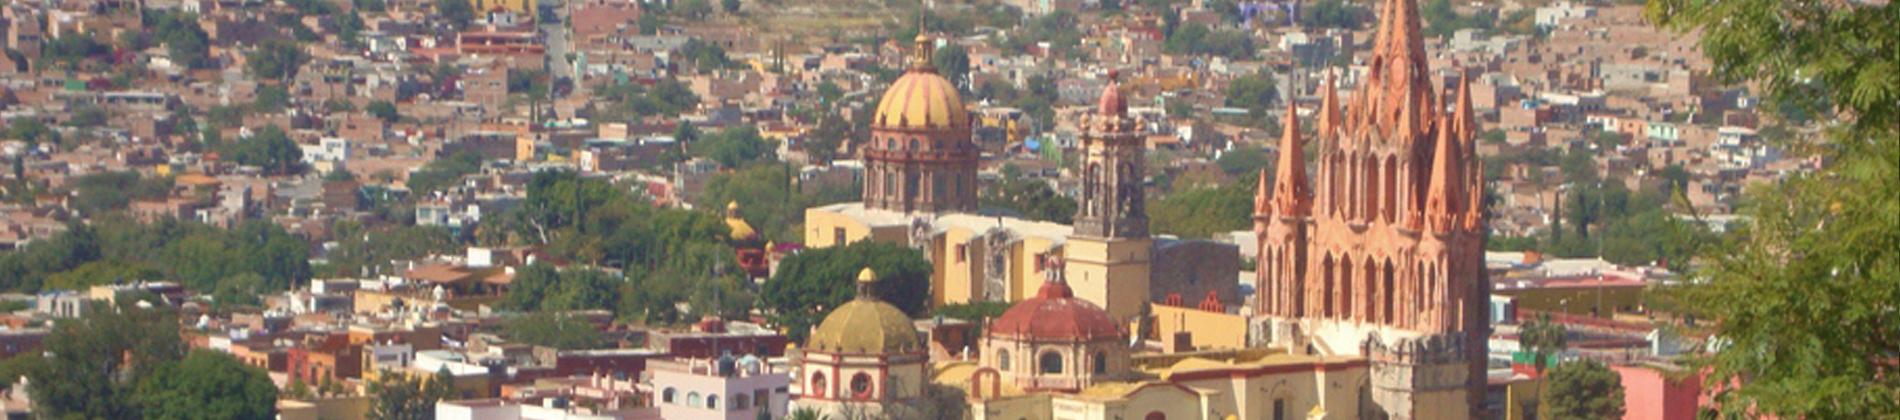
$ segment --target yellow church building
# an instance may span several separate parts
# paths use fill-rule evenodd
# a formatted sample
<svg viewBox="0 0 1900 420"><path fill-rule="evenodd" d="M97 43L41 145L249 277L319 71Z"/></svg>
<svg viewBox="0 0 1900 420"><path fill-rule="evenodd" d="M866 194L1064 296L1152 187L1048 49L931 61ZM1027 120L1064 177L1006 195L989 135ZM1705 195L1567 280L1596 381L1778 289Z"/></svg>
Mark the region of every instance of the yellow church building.
<svg viewBox="0 0 1900 420"><path fill-rule="evenodd" d="M1115 319L1129 323L1144 314L1148 304L1175 295L1197 297L1212 292L1230 306L1238 309L1239 248L1210 242L1149 238L1144 207L1141 122L1126 114L1127 102L1118 84L1110 83L1085 126L1083 148L1085 171L1075 226L1010 217L977 214L976 169L981 152L971 137L972 118L956 88L931 67L932 39L918 38L911 69L886 90L872 118L872 135L864 150L863 201L807 208L803 233L807 247L827 247L865 240L905 245L922 250L934 266L930 300L935 306L980 301L1013 302L1028 298L1040 288L1051 259L1064 259L1076 295L1102 305Z"/></svg>

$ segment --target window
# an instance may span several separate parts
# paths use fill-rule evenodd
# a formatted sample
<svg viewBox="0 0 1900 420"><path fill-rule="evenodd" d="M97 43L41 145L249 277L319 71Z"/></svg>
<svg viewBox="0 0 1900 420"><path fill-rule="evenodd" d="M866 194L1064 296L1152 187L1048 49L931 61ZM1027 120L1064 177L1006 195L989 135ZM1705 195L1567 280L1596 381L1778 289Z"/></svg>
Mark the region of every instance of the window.
<svg viewBox="0 0 1900 420"><path fill-rule="evenodd" d="M771 391L766 389L755 390L752 400L754 405L764 408L769 408L770 402Z"/></svg>
<svg viewBox="0 0 1900 420"><path fill-rule="evenodd" d="M662 403L674 403L676 391L675 388L669 387L663 390L662 395Z"/></svg>
<svg viewBox="0 0 1900 420"><path fill-rule="evenodd" d="M997 364L998 370L1008 372L1011 368L1011 362L1010 353L1008 350L999 348L997 351Z"/></svg>
<svg viewBox="0 0 1900 420"><path fill-rule="evenodd" d="M958 263L963 263L967 261L967 254L968 250L967 248L967 244L958 244L955 248L955 261Z"/></svg>
<svg viewBox="0 0 1900 420"><path fill-rule="evenodd" d="M1166 420L1166 415L1158 411L1152 411L1144 417L1144 420Z"/></svg>
<svg viewBox="0 0 1900 420"><path fill-rule="evenodd" d="M834 228L834 245L845 245L847 239L846 232L845 228L838 227L840 228Z"/></svg>
<svg viewBox="0 0 1900 420"><path fill-rule="evenodd" d="M921 148L919 140L913 137L910 141L910 151L916 151Z"/></svg>
<svg viewBox="0 0 1900 420"><path fill-rule="evenodd" d="M691 407L698 407L702 404L702 399L701 395L697 392L690 392L687 397L687 405Z"/></svg>
<svg viewBox="0 0 1900 420"><path fill-rule="evenodd" d="M1098 374L1104 374L1108 373L1107 360L1106 361L1107 356L1105 351L1097 351L1094 355L1092 362L1093 362L1093 373Z"/></svg>
<svg viewBox="0 0 1900 420"><path fill-rule="evenodd" d="M1041 373L1046 374L1060 374L1063 372L1062 361L1062 356L1056 352L1051 351L1042 354L1039 359L1040 369Z"/></svg>
<svg viewBox="0 0 1900 420"><path fill-rule="evenodd" d="M822 398L827 395L826 380L824 373L815 373L811 382L810 389L805 393Z"/></svg>
<svg viewBox="0 0 1900 420"><path fill-rule="evenodd" d="M719 395L717 394L711 394L706 397L706 404L705 408L712 409L718 409Z"/></svg>
<svg viewBox="0 0 1900 420"><path fill-rule="evenodd" d="M735 393L732 397L730 408L734 410L747 410L750 406L750 397L742 392L740 393Z"/></svg>
<svg viewBox="0 0 1900 420"><path fill-rule="evenodd" d="M861 399L868 399L873 397L871 379L866 373L858 373L850 380L850 389L854 397Z"/></svg>
<svg viewBox="0 0 1900 420"><path fill-rule="evenodd" d="M1277 398L1273 401L1272 418L1274 420L1285 420L1285 399L1281 398Z"/></svg>

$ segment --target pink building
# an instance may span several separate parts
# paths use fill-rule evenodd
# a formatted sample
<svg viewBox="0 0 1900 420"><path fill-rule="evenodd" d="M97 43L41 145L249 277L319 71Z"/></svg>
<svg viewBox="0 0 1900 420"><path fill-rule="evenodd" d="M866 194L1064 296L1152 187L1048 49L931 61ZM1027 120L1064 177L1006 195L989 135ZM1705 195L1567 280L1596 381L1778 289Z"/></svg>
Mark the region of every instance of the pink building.
<svg viewBox="0 0 1900 420"><path fill-rule="evenodd" d="M670 420L751 420L761 418L779 419L786 416L790 399L789 387L791 375L780 372L773 372L764 360L749 356L735 359L728 356L720 359L675 359L651 362L649 366L651 391L662 418ZM759 410L769 411L765 417L759 416Z"/></svg>
<svg viewBox="0 0 1900 420"><path fill-rule="evenodd" d="M1692 420L1696 418L1698 401L1702 394L1700 375L1684 375L1673 380L1669 377L1681 374L1679 368L1646 365L1610 366L1620 375L1625 396L1625 411L1624 420Z"/></svg>

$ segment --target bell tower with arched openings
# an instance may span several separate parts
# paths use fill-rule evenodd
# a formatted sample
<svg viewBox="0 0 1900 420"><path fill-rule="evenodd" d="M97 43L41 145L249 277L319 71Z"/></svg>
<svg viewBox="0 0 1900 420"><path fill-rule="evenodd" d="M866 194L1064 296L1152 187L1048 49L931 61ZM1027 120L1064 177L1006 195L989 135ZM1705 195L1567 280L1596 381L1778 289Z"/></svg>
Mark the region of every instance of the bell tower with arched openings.
<svg viewBox="0 0 1900 420"><path fill-rule="evenodd" d="M1145 145L1140 134L1140 122L1127 114L1127 99L1118 81L1118 71L1109 71L1109 83L1103 90L1092 113L1083 117L1081 143L1083 158L1083 181L1073 232L1065 246L1065 276L1076 296L1101 304L1113 318L1122 322L1142 313L1150 298L1150 270L1153 245L1148 233L1149 222L1145 212L1145 195L1143 190Z"/></svg>

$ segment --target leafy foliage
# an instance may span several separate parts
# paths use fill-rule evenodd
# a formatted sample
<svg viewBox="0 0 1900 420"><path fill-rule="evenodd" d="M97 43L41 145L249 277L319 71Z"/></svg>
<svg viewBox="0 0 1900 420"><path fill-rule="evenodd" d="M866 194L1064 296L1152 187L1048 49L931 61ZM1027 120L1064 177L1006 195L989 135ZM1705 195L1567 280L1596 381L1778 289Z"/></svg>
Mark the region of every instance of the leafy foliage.
<svg viewBox="0 0 1900 420"><path fill-rule="evenodd" d="M1237 78L1232 81L1225 92L1227 106L1244 108L1248 110L1249 118L1257 120L1267 119L1267 110L1277 102L1277 84L1268 69L1264 68L1255 73Z"/></svg>
<svg viewBox="0 0 1900 420"><path fill-rule="evenodd" d="M362 276L372 268L375 273L396 273L396 267L386 267L390 262L413 259L433 254L446 254L458 251L459 247L446 229L434 226L385 226L372 229L355 220L341 220L332 225L332 236L337 240L337 247L329 253L329 267L333 270L329 274L337 276Z"/></svg>
<svg viewBox="0 0 1900 420"><path fill-rule="evenodd" d="M1594 359L1583 359L1561 364L1547 373L1540 398L1541 409L1539 417L1554 420L1590 420L1622 418L1624 414L1624 391L1618 374Z"/></svg>
<svg viewBox="0 0 1900 420"><path fill-rule="evenodd" d="M1035 220L1067 224L1072 223L1078 205L1074 199L1057 193L1044 181L1028 179L1006 171L1006 175L1001 179L986 185L979 191L979 206L987 208L1000 208L1009 210L1023 217Z"/></svg>
<svg viewBox="0 0 1900 420"><path fill-rule="evenodd" d="M265 79L289 80L294 78L300 66L311 58L297 42L278 39L269 39L260 43L256 49L247 58L246 66L252 76Z"/></svg>
<svg viewBox="0 0 1900 420"><path fill-rule="evenodd" d="M30 369L26 375L32 384L32 396L36 414L50 418L123 419L141 417L142 408L137 397L140 383L155 376L162 367L181 358L183 346L175 318L165 312L139 308L129 299L121 299L118 307L94 306L84 317L58 320L43 343L46 356L42 364Z"/></svg>
<svg viewBox="0 0 1900 420"><path fill-rule="evenodd" d="M72 187L78 195L72 199L71 205L83 215L93 215L105 212L124 210L135 200L163 199L169 194L173 186L173 181L170 177L160 178L144 178L138 172L107 172L85 175L78 178Z"/></svg>
<svg viewBox="0 0 1900 420"><path fill-rule="evenodd" d="M775 144L762 138L756 127L745 125L727 128L704 137L698 141L686 144L693 156L706 158L714 161L727 168L743 168L754 162L773 159Z"/></svg>
<svg viewBox="0 0 1900 420"><path fill-rule="evenodd" d="M960 89L967 91L969 84L968 74L971 66L970 58L966 49L960 44L953 42L935 51L931 59L932 65L940 74Z"/></svg>
<svg viewBox="0 0 1900 420"><path fill-rule="evenodd" d="M115 261L124 266L156 268L163 276L150 279L176 281L193 290L212 291L228 278L246 273L257 274L265 280L261 291L279 291L310 278L307 247L302 240L291 236L276 225L266 220L249 220L229 230L215 230L197 222L168 220L143 225L126 217L116 216L95 217L93 223L71 225L66 232L0 256L0 290L27 292L42 290L51 276L81 267L95 261Z"/></svg>
<svg viewBox="0 0 1900 420"><path fill-rule="evenodd" d="M397 108L392 102L380 101L373 101L365 107L365 111L378 118L383 120L388 123L394 123L400 120L402 117Z"/></svg>
<svg viewBox="0 0 1900 420"><path fill-rule="evenodd" d="M793 340L802 342L810 331L827 313L855 296L857 274L867 266L878 274L877 293L881 299L894 305L913 317L923 316L929 301L931 266L918 251L903 246L869 241L860 241L848 245L806 250L781 260L778 272L761 288L760 299L763 304L775 312L774 321L789 331Z"/></svg>
<svg viewBox="0 0 1900 420"><path fill-rule="evenodd" d="M567 350L574 350L598 348L602 343L603 337L599 330L583 317L546 312L535 312L510 319L503 334L513 342L537 346L544 346Z"/></svg>
<svg viewBox="0 0 1900 420"><path fill-rule="evenodd" d="M1243 32L1227 30L1212 30L1203 25L1190 24L1178 28L1168 37L1163 46L1165 51L1176 54L1217 56L1237 60L1251 59L1257 54L1251 36Z"/></svg>
<svg viewBox="0 0 1900 420"><path fill-rule="evenodd" d="M269 174L280 175L298 173L302 168L302 150L281 128L273 124L265 126L248 137L226 144L219 150L223 158L244 165L260 166Z"/></svg>
<svg viewBox="0 0 1900 420"><path fill-rule="evenodd" d="M740 202L739 214L766 240L784 243L797 242L802 236L799 230L803 222L805 208L847 201L857 198L857 184L848 190L828 191L821 188L811 188L811 193L802 192L791 184L795 169L785 164L758 164L744 169L718 174L708 181L698 204L703 208L723 209L726 203Z"/></svg>
<svg viewBox="0 0 1900 420"><path fill-rule="evenodd" d="M1670 295L1697 318L1719 320L1713 331L1723 346L1697 363L1712 372L1704 381L1726 387L1714 397L1714 406L1722 418L1878 418L1900 411L1900 365L1891 357L1900 347L1900 314L1892 309L1900 305L1900 162L1900 44L1900 6L1893 3L1667 0L1649 1L1646 14L1651 21L1679 31L1700 31L1700 48L1713 64L1713 74L1722 82L1750 81L1790 128L1820 117L1826 142L1817 145L1800 138L1777 140L1794 155L1829 162L1817 172L1792 174L1777 185L1752 187L1743 213L1751 221L1732 238L1708 250L1700 282Z"/></svg>
<svg viewBox="0 0 1900 420"><path fill-rule="evenodd" d="M159 366L156 371L138 384L134 398L142 408L143 419L151 420L267 420L276 418L277 388L263 369L246 364L227 354L210 350L194 350L182 360Z"/></svg>
<svg viewBox="0 0 1900 420"><path fill-rule="evenodd" d="M455 380L445 366L425 383L421 378L408 374L386 372L367 384L367 395L372 396L367 418L373 420L433 420L435 416L435 407L437 402L448 398L456 398Z"/></svg>
<svg viewBox="0 0 1900 420"><path fill-rule="evenodd" d="M634 83L627 83L603 86L596 91L596 98L611 100L613 104L602 110L601 120L609 121L626 121L639 117L656 115L675 116L696 108L700 100L692 91L676 80L668 78L660 81L650 88Z"/></svg>
<svg viewBox="0 0 1900 420"><path fill-rule="evenodd" d="M1208 238L1215 234L1248 228L1251 224L1253 182L1237 182L1227 186L1179 191L1160 198L1150 198L1149 211L1151 231L1157 234L1171 234L1186 238Z"/></svg>
<svg viewBox="0 0 1900 420"><path fill-rule="evenodd" d="M519 272L512 283L513 288L502 302L502 306L511 309L531 312L540 311L613 310L617 305L615 297L618 292L618 281L605 272L589 269L576 269L562 272L547 264L534 264L526 267Z"/></svg>
<svg viewBox="0 0 1900 420"><path fill-rule="evenodd" d="M445 190L460 183L464 176L480 171L484 160L481 155L474 152L462 152L443 158L435 159L422 169L411 173L405 185L415 194L427 194Z"/></svg>
<svg viewBox="0 0 1900 420"><path fill-rule="evenodd" d="M1300 7L1300 23L1315 27L1334 28L1352 30L1360 29L1370 17L1370 12L1363 7L1351 4L1344 0L1322 0Z"/></svg>
<svg viewBox="0 0 1900 420"><path fill-rule="evenodd" d="M1430 37L1438 37L1447 36L1461 29L1468 29L1489 30L1495 26L1497 18L1494 11L1482 10L1471 15L1458 14L1453 8L1453 4L1448 0L1431 0L1420 7L1419 14L1426 24L1422 29L1425 36Z"/></svg>
<svg viewBox="0 0 1900 420"><path fill-rule="evenodd" d="M476 18L477 14L470 2L465 0L434 0L436 15L447 21L451 27L458 31L466 29L469 22Z"/></svg>

